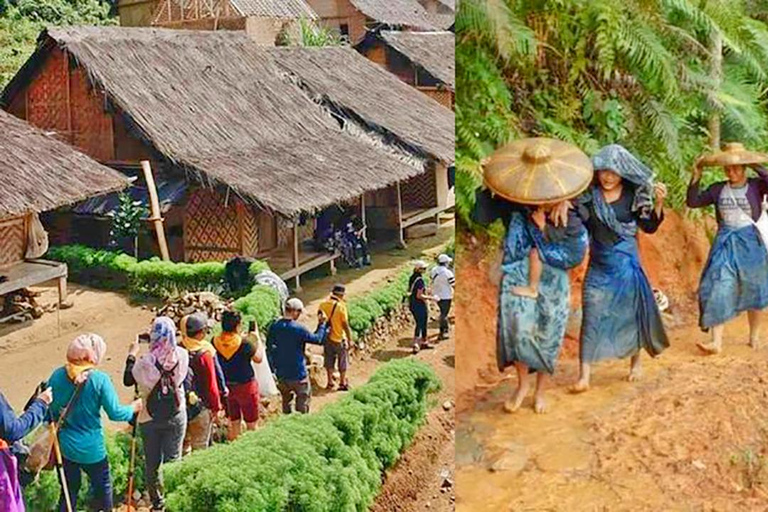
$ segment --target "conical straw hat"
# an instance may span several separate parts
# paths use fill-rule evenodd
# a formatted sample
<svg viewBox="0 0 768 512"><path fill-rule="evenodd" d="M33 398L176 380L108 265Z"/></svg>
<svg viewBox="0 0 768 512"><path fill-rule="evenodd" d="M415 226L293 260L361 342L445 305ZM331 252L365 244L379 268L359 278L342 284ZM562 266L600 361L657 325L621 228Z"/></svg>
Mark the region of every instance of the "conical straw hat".
<svg viewBox="0 0 768 512"><path fill-rule="evenodd" d="M557 202L575 197L585 190L593 180L593 168L590 158L577 147L558 140L547 138L528 138L513 142L497 150L483 163L485 184L494 193L510 201L523 204L536 205Z"/></svg>
<svg viewBox="0 0 768 512"><path fill-rule="evenodd" d="M746 150L742 143L729 143L724 146L722 151L709 155L704 156L701 161L704 166L748 165L768 162L768 154Z"/></svg>

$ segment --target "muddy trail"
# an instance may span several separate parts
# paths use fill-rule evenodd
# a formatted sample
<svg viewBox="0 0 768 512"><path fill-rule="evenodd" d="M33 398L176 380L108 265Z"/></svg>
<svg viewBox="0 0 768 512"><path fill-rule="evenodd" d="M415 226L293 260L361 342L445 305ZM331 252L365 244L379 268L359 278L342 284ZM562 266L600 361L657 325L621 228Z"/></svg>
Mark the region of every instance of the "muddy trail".
<svg viewBox="0 0 768 512"><path fill-rule="evenodd" d="M559 364L548 390L549 413L537 416L531 409L531 396L517 414L504 413L503 404L512 394L516 380L512 373L500 374L494 367L496 286L492 284L494 256L466 265L477 255L460 253L459 282L474 281L477 294L472 298L457 298L458 338L463 340L471 332L472 347L460 342L456 356L472 365L460 364L457 380L458 421L456 437L457 501L458 511L768 511L768 415L768 329L763 334L763 350L749 349L747 318L739 318L726 326L726 343L722 355L703 357L694 344L708 338L697 326L689 275L675 278L675 268L666 267L672 314L666 317L671 347L655 360L643 354L644 376L638 383L626 382L629 361L610 361L595 366L591 390L582 395L571 395L566 388L576 380L578 372L576 342L568 337ZM652 284L659 286L659 272L648 269ZM696 270L679 266L676 272L688 274Z"/></svg>

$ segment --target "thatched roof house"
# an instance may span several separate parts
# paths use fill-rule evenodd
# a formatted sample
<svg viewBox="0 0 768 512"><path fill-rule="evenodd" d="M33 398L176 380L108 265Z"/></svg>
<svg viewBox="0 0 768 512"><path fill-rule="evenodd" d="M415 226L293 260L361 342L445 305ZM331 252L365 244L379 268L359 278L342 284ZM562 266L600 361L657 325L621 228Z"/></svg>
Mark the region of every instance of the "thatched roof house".
<svg viewBox="0 0 768 512"><path fill-rule="evenodd" d="M81 27L50 30L41 34L37 51L7 87L1 100L10 112L48 130L53 130L100 161L116 165L151 160L153 168L166 176L185 176L193 185L180 211L166 215L167 223L176 222L184 241L176 258L195 261L226 258L236 254L260 255L289 245L293 236L295 247L312 229L300 230L295 223L300 218L340 201L359 201L362 195L424 174L453 153L446 138L453 116L440 116L442 139L411 133L387 117L384 105L359 110L358 117L339 115L298 85L296 76L276 54L254 43L243 32ZM437 113L440 106L409 98L403 89L395 97L424 112ZM339 95L339 106L349 102Z"/></svg>
<svg viewBox="0 0 768 512"><path fill-rule="evenodd" d="M405 82L421 90L447 106L452 108L455 89L455 34L447 31L428 32L380 31L369 33L365 40L357 46L358 50L371 60L385 67Z"/></svg>
<svg viewBox="0 0 768 512"><path fill-rule="evenodd" d="M368 127L370 131L379 131L394 139L409 151L449 164L454 161L454 113L424 95L416 94L411 88L349 47L304 48L278 47L267 50L275 59L276 63L297 78L302 86L313 96L341 115L351 120L356 120Z"/></svg>
<svg viewBox="0 0 768 512"><path fill-rule="evenodd" d="M0 163L0 277L0 296L37 284L58 279L61 303L66 299L67 266L63 264L38 260L47 247L35 229L35 214L72 204L95 195L121 190L129 186L129 181L119 173L100 164L50 135L9 114L0 111L0 147L3 157Z"/></svg>
<svg viewBox="0 0 768 512"><path fill-rule="evenodd" d="M299 19L316 19L317 15L305 0L120 0L118 7L122 26L151 26L181 29L212 30L237 30L244 31L259 44L274 45L277 38L284 34L296 35L299 28L298 23Z"/></svg>
<svg viewBox="0 0 768 512"><path fill-rule="evenodd" d="M124 176L114 170L102 165L52 136L5 112L0 111L0 151L3 156L0 162L0 221L12 217L23 217L30 213L38 213L78 202L93 196L123 189L130 183ZM0 229L0 238L4 237Z"/></svg>
<svg viewBox="0 0 768 512"><path fill-rule="evenodd" d="M424 7L416 0L306 0L310 5L325 25L337 30L343 35L348 37L352 44L356 44L361 41L369 30L375 30L388 27L398 29L425 30L436 30L430 15Z"/></svg>

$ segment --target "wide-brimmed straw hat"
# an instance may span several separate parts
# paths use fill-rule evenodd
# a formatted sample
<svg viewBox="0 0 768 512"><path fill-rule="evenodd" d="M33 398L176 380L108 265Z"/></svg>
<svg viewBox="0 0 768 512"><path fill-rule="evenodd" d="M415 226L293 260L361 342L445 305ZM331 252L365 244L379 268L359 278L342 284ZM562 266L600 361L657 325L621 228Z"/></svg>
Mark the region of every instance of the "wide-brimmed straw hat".
<svg viewBox="0 0 768 512"><path fill-rule="evenodd" d="M494 193L510 201L524 204L537 205L557 202L575 197L585 190L593 180L593 167L590 158L576 146L558 140L547 138L528 138L512 142L500 148L483 162L485 185Z"/></svg>
<svg viewBox="0 0 768 512"><path fill-rule="evenodd" d="M731 142L724 145L723 150L706 156L702 157L701 162L703 166L721 166L758 164L768 162L768 154L747 150L742 143Z"/></svg>

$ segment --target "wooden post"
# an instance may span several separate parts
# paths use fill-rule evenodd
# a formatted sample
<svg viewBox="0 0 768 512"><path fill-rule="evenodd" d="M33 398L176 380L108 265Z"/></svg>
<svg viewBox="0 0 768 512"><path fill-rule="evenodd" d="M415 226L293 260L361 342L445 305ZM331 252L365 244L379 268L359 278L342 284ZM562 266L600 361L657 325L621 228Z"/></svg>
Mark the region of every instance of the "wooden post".
<svg viewBox="0 0 768 512"><path fill-rule="evenodd" d="M151 218L147 220L153 221L157 237L162 259L165 261L170 261L169 251L164 231L163 222L160 209L157 191L149 161L142 159L141 164L149 195L151 210Z"/></svg>
<svg viewBox="0 0 768 512"><path fill-rule="evenodd" d="M404 238L403 221L402 197L401 188L401 183L399 180L397 183L397 198L398 220L398 243L402 249L406 247Z"/></svg>
<svg viewBox="0 0 768 512"><path fill-rule="evenodd" d="M298 230L297 221L294 221L292 230L293 234L293 265L295 269L298 269L300 265L299 258L299 249ZM295 277L295 291L301 291L300 279L300 275L297 273Z"/></svg>
<svg viewBox="0 0 768 512"><path fill-rule="evenodd" d="M722 37L719 32L715 31L710 35L709 49L710 51L709 74L713 84L713 90L719 90L722 82L722 66L723 44ZM720 151L721 123L721 108L714 92L709 94L709 99L711 111L708 125L709 131L709 143L712 151Z"/></svg>
<svg viewBox="0 0 768 512"><path fill-rule="evenodd" d="M361 219L363 226L363 237L366 242L368 240L367 235L366 209L365 198L365 193L363 193L361 197Z"/></svg>

